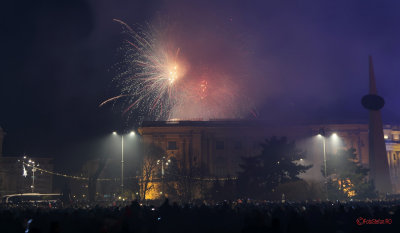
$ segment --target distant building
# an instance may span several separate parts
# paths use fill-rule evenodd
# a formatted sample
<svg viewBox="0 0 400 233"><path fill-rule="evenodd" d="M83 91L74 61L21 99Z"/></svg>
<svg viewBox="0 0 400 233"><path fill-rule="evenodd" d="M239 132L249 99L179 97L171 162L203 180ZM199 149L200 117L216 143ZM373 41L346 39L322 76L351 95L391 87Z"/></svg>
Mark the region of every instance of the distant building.
<svg viewBox="0 0 400 233"><path fill-rule="evenodd" d="M241 156L251 156L256 155L259 151L259 142L263 140L262 132L255 124L255 122L233 121L169 121L165 122L144 122L138 133L142 134L144 144L153 144L166 151L167 156L173 156L184 168L189 169L194 167L201 168L207 172L209 176L223 177L230 176L236 176L239 166Z"/></svg>
<svg viewBox="0 0 400 233"><path fill-rule="evenodd" d="M388 162L390 174L391 179L394 192L396 193L400 193L400 161L399 163L400 155L400 126L384 125L384 136L386 147Z"/></svg>
<svg viewBox="0 0 400 233"><path fill-rule="evenodd" d="M212 177L235 177L240 170L241 157L258 155L261 151L260 143L272 136L286 136L291 140L295 140L298 148L307 151L307 157L302 162L315 164L304 176L305 179L322 179L321 168L323 161L322 143L316 136L321 128L325 129L327 141L326 147L327 155L331 155L341 148L356 148L357 159L364 167L369 167L368 124L336 124L289 126L280 126L268 125L259 121L225 120L217 121L172 121L144 122L138 131L143 136L143 142L147 144L154 144L165 150L168 157L172 156L176 158L182 166L188 169L195 167L204 169ZM393 142L399 138L398 128L392 127L390 137L394 140L386 141L387 147L396 151L395 156L391 155L389 162L394 192L399 193L400 182L398 174L398 160L400 149L400 141ZM333 133L337 133L338 137L335 142L328 137Z"/></svg>

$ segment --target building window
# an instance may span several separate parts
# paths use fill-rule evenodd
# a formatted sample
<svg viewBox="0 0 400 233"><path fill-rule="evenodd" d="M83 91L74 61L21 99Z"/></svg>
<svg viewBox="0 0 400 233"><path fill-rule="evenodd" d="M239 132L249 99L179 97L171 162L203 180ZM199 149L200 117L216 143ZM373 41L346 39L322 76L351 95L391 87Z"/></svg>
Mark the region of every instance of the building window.
<svg viewBox="0 0 400 233"><path fill-rule="evenodd" d="M237 141L235 142L234 143L234 149L241 150L242 148L242 142L241 141Z"/></svg>
<svg viewBox="0 0 400 233"><path fill-rule="evenodd" d="M166 149L171 150L177 150L177 145L176 141L169 141L168 144L168 148Z"/></svg>
<svg viewBox="0 0 400 233"><path fill-rule="evenodd" d="M216 141L216 149L219 150L223 150L224 148L224 142L222 141Z"/></svg>
<svg viewBox="0 0 400 233"><path fill-rule="evenodd" d="M396 160L396 154L393 154L393 160Z"/></svg>

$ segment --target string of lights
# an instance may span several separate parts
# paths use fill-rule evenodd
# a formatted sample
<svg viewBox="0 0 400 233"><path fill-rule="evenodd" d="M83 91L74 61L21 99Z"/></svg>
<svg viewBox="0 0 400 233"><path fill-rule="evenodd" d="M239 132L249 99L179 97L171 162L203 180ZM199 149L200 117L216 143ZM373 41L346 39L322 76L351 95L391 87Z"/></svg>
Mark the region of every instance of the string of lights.
<svg viewBox="0 0 400 233"><path fill-rule="evenodd" d="M89 180L89 177L79 176L69 175L51 171L41 168L37 165L34 165L34 161L33 163L26 162L22 160L19 160L22 164L28 166L26 167L31 167L35 166L35 169L42 172L62 177L80 180ZM191 177L180 175L175 175L177 174L173 175L173 176L201 181L221 181L236 180L239 178L235 177L231 177L213 178L207 178ZM120 181L121 178L117 177L119 178L98 178L97 181ZM140 179L143 177L139 176L133 176L129 177L125 177L124 179ZM153 181L158 181L162 179L160 178L154 178L150 180ZM26 171L24 166L24 174L26 174Z"/></svg>
<svg viewBox="0 0 400 233"><path fill-rule="evenodd" d="M86 177L75 176L71 175L63 174L57 172L53 172L42 168L36 167L36 169L42 172L43 172L54 175L58 176L62 176L63 177L76 179L83 180L88 180L88 178ZM23 161L21 161L22 163L28 167L32 167L32 165Z"/></svg>

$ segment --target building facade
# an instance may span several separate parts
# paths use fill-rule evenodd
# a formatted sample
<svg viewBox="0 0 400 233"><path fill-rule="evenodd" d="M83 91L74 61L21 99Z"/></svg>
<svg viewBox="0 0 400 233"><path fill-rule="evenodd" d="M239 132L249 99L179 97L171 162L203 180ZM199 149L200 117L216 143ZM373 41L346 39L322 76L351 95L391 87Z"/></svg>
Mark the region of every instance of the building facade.
<svg viewBox="0 0 400 233"><path fill-rule="evenodd" d="M323 163L323 152L322 141L316 137L320 129L324 129L326 133L326 156L333 156L338 149L349 148L355 148L357 155L357 159L364 167L369 167L368 124L336 124L289 126L279 126L269 125L259 121L246 121L234 120L216 121L176 121L154 122L144 122L139 131L145 144L154 144L164 150L168 157L173 156L183 166L188 169L196 167L207 171L207 175L213 177L236 177L240 169L241 157L254 156L261 152L260 144L267 138L274 136L280 137L285 136L295 141L298 148L306 152L307 157L298 162L315 165L303 176L304 179L317 180L322 180L321 167ZM386 143L388 154L388 159L394 192L399 193L399 164L398 160L400 149L399 133L398 128L394 127L386 129L384 134L388 136ZM337 134L337 138L331 137L333 133Z"/></svg>
<svg viewBox="0 0 400 233"><path fill-rule="evenodd" d="M400 126L384 125L384 137L386 146L387 156L390 174L392 185L393 191L396 193L400 193L400 164L399 160L400 156Z"/></svg>
<svg viewBox="0 0 400 233"><path fill-rule="evenodd" d="M261 131L254 131L255 127L254 123L238 121L172 121L168 122L144 122L141 128L139 128L139 132L142 136L144 144L153 144L163 149L168 157L174 157L185 169L200 168L206 171L207 175L218 177L235 176L238 170L241 156L252 156L259 153L259 143L262 139Z"/></svg>

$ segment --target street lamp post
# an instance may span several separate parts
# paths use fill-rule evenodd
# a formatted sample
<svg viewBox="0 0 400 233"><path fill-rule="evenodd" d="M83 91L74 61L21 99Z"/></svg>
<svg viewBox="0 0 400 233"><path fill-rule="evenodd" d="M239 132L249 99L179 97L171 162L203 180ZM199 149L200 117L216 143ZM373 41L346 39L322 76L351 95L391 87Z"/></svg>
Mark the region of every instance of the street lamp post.
<svg viewBox="0 0 400 233"><path fill-rule="evenodd" d="M326 156L326 140L325 135L326 137L325 130L322 128L321 128L318 135L322 137L323 147L323 153L324 165L324 169L325 185L325 190L328 200L328 195L327 178L327 173Z"/></svg>
<svg viewBox="0 0 400 233"><path fill-rule="evenodd" d="M124 190L124 155L123 151L124 153L123 135L121 135L121 193L123 196Z"/></svg>
<svg viewBox="0 0 400 233"><path fill-rule="evenodd" d="M326 161L327 163L326 154L326 139L324 135L323 137L323 148L324 164L324 174L326 178L327 176L327 166Z"/></svg>
<svg viewBox="0 0 400 233"><path fill-rule="evenodd" d="M32 169L32 186L31 184L32 193L34 193L35 183L35 173L36 169L34 166Z"/></svg>
<svg viewBox="0 0 400 233"><path fill-rule="evenodd" d="M27 175L27 171L25 169L24 165L27 165L28 167L32 167L32 182L30 188L31 188L31 192L34 193L35 189L35 173L37 169L38 166L39 168L39 163L35 163L33 160L29 159L28 161L26 156L24 156L22 161L23 167L23 176L26 177ZM22 160L17 160L20 161Z"/></svg>
<svg viewBox="0 0 400 233"><path fill-rule="evenodd" d="M326 143L326 134L325 129L321 128L320 130L319 128L319 132L318 137L319 135L322 139L323 145L323 151L324 167L325 185L325 189L327 197L328 200L328 185L327 172L327 168ZM332 133L331 135L333 140L338 140L338 136L336 133Z"/></svg>
<svg viewBox="0 0 400 233"><path fill-rule="evenodd" d="M124 135L121 135L121 195L123 195L124 191ZM130 133L131 136L135 135L135 134L132 130ZM118 135L117 132L116 133L114 130L113 135Z"/></svg>
<svg viewBox="0 0 400 233"><path fill-rule="evenodd" d="M161 175L162 185L161 189L162 189L161 193L164 197L165 194L164 189L164 176L165 172L164 167L164 162L167 167L171 161L169 158L166 163L165 161L166 157L164 155L161 160L157 160L157 164L160 164L161 162Z"/></svg>

